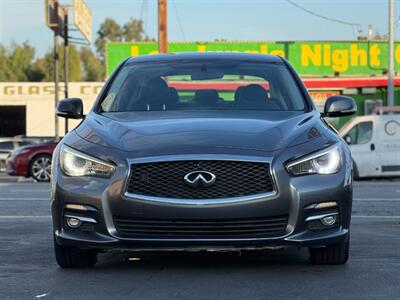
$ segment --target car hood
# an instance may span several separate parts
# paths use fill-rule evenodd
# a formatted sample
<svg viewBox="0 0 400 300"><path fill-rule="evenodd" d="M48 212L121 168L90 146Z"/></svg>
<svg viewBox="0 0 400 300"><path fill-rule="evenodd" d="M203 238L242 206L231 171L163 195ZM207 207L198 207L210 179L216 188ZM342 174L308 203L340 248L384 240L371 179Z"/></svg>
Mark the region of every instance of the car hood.
<svg viewBox="0 0 400 300"><path fill-rule="evenodd" d="M77 134L82 138L90 142L106 147L116 148L123 151L134 152L140 155L158 155L192 153L216 153L218 148L222 151L228 149L249 149L257 151L270 152L308 142L314 139L321 137L327 128L321 124L319 114L315 112L306 113L290 112L264 112L256 111L240 112L230 111L196 112L182 111L164 112L145 112L109 113L102 115L90 113L85 120L76 130Z"/></svg>

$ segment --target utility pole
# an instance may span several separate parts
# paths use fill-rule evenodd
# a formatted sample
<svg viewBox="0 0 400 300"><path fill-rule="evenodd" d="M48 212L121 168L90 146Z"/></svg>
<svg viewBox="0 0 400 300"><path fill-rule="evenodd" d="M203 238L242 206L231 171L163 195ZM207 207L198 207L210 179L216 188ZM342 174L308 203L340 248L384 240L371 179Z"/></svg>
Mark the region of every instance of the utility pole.
<svg viewBox="0 0 400 300"><path fill-rule="evenodd" d="M64 94L65 98L69 98L69 86L68 82L69 76L69 42L88 45L87 43L82 43L82 41L87 41L90 46L92 33L92 14L89 8L83 0L74 0L72 5L61 6L58 0L44 0L45 8L45 20L46 26L52 30L54 34L54 47L53 51L54 65L53 71L54 83L54 94L55 108L56 110L59 102L59 71L59 51L58 36L64 39ZM84 39L80 38L76 38L69 36L69 9L73 10L74 23L75 27L74 31L78 31L83 35ZM59 118L55 115L54 123L55 127L55 139L60 140L59 125ZM66 117L65 122L65 133L68 133L68 121Z"/></svg>
<svg viewBox="0 0 400 300"><path fill-rule="evenodd" d="M394 11L393 13L394 7L394 0L389 0L389 33L388 58L389 62L388 63L388 77L387 100L387 106L393 106L394 104Z"/></svg>
<svg viewBox="0 0 400 300"><path fill-rule="evenodd" d="M159 52L162 53L167 53L168 51L168 47L167 42L168 44L167 37L167 0L158 0L158 44Z"/></svg>
<svg viewBox="0 0 400 300"><path fill-rule="evenodd" d="M53 73L55 86L54 92L55 96L55 108L56 110L58 105L59 99L59 60L58 45L58 41L59 27L57 27L54 31L54 54L53 52L54 60L54 75ZM55 117L55 138L58 142L59 138L59 120L56 114ZM55 2L55 10L57 13L58 9L58 2Z"/></svg>
<svg viewBox="0 0 400 300"><path fill-rule="evenodd" d="M372 40L372 36L373 32L372 25L368 25L368 41L371 41Z"/></svg>
<svg viewBox="0 0 400 300"><path fill-rule="evenodd" d="M68 24L68 9L69 8L65 7L64 16L64 26L63 30L64 46L64 97L68 99L68 89L69 69L69 44L68 29L69 31ZM68 125L68 118L65 118L65 135L67 134L69 130Z"/></svg>

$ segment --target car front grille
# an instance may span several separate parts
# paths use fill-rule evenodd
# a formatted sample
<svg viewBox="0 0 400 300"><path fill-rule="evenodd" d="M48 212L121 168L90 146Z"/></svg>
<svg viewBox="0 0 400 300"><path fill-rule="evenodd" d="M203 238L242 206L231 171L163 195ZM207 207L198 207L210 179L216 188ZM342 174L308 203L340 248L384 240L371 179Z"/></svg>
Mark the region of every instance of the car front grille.
<svg viewBox="0 0 400 300"><path fill-rule="evenodd" d="M280 216L260 218L238 219L199 220L181 219L177 220L171 219L155 219L133 218L114 216L114 223L120 235L129 238L184 238L221 238L259 236L265 237L278 236L284 234L288 220L288 215Z"/></svg>
<svg viewBox="0 0 400 300"><path fill-rule="evenodd" d="M180 199L212 199L238 197L260 194L274 191L269 164L264 162L211 160L199 161L189 160L191 161L176 161L141 163L135 163L131 165L131 172L127 187L127 193L149 196ZM187 185L184 181L185 175L195 171L205 171L213 173L216 177L216 181L213 185L205 187L195 187Z"/></svg>

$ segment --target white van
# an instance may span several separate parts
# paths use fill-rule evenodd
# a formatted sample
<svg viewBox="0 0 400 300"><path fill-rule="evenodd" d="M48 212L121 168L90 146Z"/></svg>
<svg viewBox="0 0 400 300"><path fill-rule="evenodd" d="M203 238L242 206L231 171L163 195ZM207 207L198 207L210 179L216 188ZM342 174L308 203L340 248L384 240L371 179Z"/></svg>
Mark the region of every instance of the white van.
<svg viewBox="0 0 400 300"><path fill-rule="evenodd" d="M354 178L369 177L377 177L400 176L400 114L388 114L384 115L381 110L381 115L369 115L357 117L351 120L339 131L344 140L348 143L352 154L354 166Z"/></svg>

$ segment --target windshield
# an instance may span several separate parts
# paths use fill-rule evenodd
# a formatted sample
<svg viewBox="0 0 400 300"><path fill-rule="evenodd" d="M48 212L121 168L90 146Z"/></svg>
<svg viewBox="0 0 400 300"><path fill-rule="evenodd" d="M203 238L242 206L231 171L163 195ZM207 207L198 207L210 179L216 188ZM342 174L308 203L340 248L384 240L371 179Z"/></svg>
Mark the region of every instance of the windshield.
<svg viewBox="0 0 400 300"><path fill-rule="evenodd" d="M306 109L305 101L299 89L297 84L285 65L281 63L257 63L224 61L190 62L172 62L145 63L133 63L122 68L111 84L110 88L100 104L100 111L107 112L152 111L187 110L256 110L279 111L302 111Z"/></svg>

